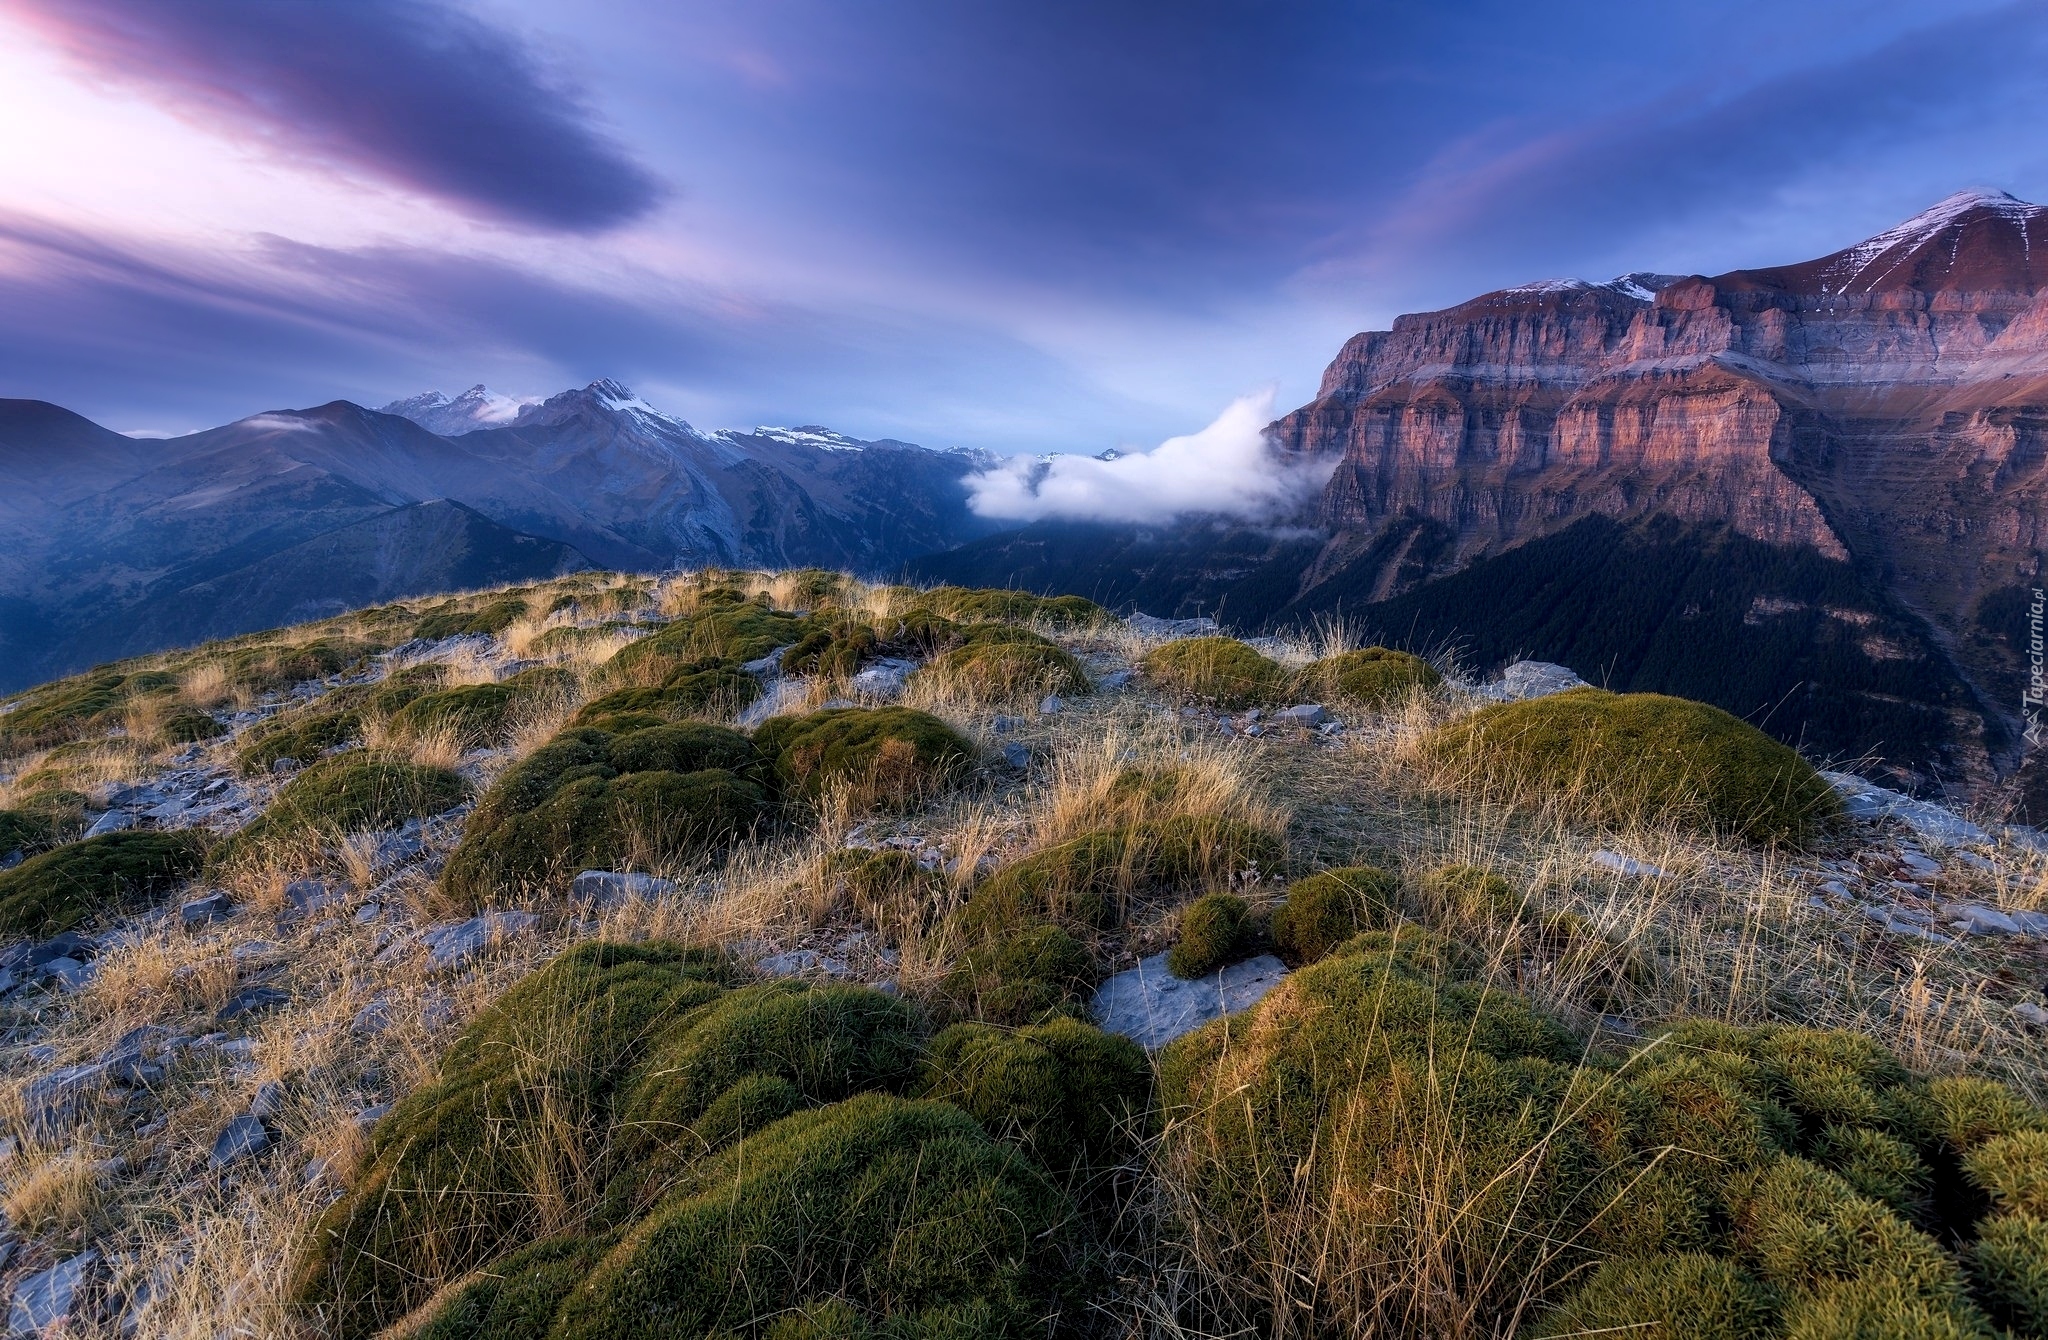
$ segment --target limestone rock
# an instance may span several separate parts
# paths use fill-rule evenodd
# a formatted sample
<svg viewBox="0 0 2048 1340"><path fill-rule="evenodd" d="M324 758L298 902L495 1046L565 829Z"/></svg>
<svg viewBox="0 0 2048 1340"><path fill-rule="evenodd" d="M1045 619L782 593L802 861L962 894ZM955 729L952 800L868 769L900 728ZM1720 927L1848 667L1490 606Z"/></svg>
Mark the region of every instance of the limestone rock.
<svg viewBox="0 0 2048 1340"><path fill-rule="evenodd" d="M23 1337L39 1335L70 1319L89 1274L96 1268L101 1258L98 1250L88 1250L41 1271L26 1276L17 1282L9 1316L10 1336Z"/></svg>
<svg viewBox="0 0 2048 1340"><path fill-rule="evenodd" d="M1092 1012L1104 1030L1128 1036L1148 1049L1156 1049L1211 1020L1250 1008L1283 980L1289 970L1273 955L1259 955L1192 982L1174 976L1168 969L1166 952L1142 960L1138 966L1104 980L1094 997Z"/></svg>
<svg viewBox="0 0 2048 1340"><path fill-rule="evenodd" d="M672 881L644 873L587 870L578 874L571 883L571 896L608 905L632 899L651 900L675 893L680 887Z"/></svg>

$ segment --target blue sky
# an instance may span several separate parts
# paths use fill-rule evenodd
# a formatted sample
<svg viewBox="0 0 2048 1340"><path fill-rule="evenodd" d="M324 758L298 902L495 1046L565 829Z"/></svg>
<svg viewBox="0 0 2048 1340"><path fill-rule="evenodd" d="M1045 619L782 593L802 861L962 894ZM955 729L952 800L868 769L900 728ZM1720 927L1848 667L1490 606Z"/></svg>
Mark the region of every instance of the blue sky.
<svg viewBox="0 0 2048 1340"><path fill-rule="evenodd" d="M1092 451L1195 431L1241 395L1301 403L1343 337L1533 277L1646 270L1710 272L1822 255L1971 185L2048 200L2048 8L2037 4L1727 0L1723 3L1239 3L521 0L0 0L0 395L50 398L124 431L182 432L270 408L487 384L525 396L612 375L705 427L815 421L852 433L1016 451Z"/></svg>

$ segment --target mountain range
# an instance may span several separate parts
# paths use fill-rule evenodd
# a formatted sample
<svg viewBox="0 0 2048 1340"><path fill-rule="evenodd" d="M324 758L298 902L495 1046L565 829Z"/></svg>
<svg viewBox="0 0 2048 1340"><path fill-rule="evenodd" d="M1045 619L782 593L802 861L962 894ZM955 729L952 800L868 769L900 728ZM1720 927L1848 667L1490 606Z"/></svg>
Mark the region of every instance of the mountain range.
<svg viewBox="0 0 2048 1340"><path fill-rule="evenodd" d="M1019 584L1141 602L1154 613L1209 614L1255 629L1342 615L1404 644L1456 648L1482 663L1524 653L1561 661L1614 688L1663 689L1713 701L1828 756L1879 762L1899 784L2044 806L2024 736L2031 594L2041 575L2048 430L2048 210L1995 192L1963 192L1886 232L1814 261L1710 276L1636 273L1611 281L1549 280L1498 291L1351 338L1328 367L1316 398L1271 426L1278 452L1335 459L1328 486L1294 528L1262 532L1221 524L1166 529L1041 523L917 562L924 578Z"/></svg>
<svg viewBox="0 0 2048 1340"><path fill-rule="evenodd" d="M991 461L982 453L857 440L814 427L707 433L655 409L616 382L602 381L537 402L516 402L475 387L452 400L433 392L372 410L346 401L255 415L221 427L170 439L130 439L47 402L0 399L0 692L109 659L310 618L405 595L537 578L589 566L649 570L696 564L819 566L891 574L912 556L957 545L994 529L969 510L962 477Z"/></svg>

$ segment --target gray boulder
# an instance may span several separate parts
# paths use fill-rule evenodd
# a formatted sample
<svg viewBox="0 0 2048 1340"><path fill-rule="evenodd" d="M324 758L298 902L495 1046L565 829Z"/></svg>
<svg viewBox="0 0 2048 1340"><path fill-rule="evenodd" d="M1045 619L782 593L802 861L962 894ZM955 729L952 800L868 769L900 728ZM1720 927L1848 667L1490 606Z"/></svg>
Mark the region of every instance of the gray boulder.
<svg viewBox="0 0 2048 1340"><path fill-rule="evenodd" d="M439 924L421 931L413 939L398 941L378 956L380 962L393 962L416 947L425 949L433 967L452 968L464 964L495 942L532 931L539 924L536 914L518 911L484 912L464 921Z"/></svg>
<svg viewBox="0 0 2048 1340"><path fill-rule="evenodd" d="M23 1088L22 1101L26 1123L32 1133L44 1136L54 1135L76 1118L83 1103L102 1088L110 1075L110 1067L99 1062L62 1067L31 1081Z"/></svg>
<svg viewBox="0 0 2048 1340"><path fill-rule="evenodd" d="M260 984L246 987L231 995L215 1015L215 1026L219 1027L228 1023L278 1008L289 1003L291 998L287 992L275 987Z"/></svg>
<svg viewBox="0 0 2048 1340"><path fill-rule="evenodd" d="M866 666L851 678L848 685L859 696L892 702L902 694L908 676L918 668L918 662L897 658L886 658Z"/></svg>
<svg viewBox="0 0 2048 1340"><path fill-rule="evenodd" d="M1498 702L1518 701L1543 697L1577 688L1588 687L1587 682L1567 667L1551 663L1532 661L1519 661L1505 667L1499 680L1476 689L1479 696Z"/></svg>
<svg viewBox="0 0 2048 1340"><path fill-rule="evenodd" d="M1954 929L1966 935L1995 936L2017 935L2024 933L2018 922L2011 916L1997 909L1978 904L1945 904L1941 909L1942 918Z"/></svg>
<svg viewBox="0 0 2048 1340"><path fill-rule="evenodd" d="M97 818L84 834L84 838L93 838L134 828L137 822L134 815L123 809L111 809Z"/></svg>
<svg viewBox="0 0 2048 1340"><path fill-rule="evenodd" d="M244 1114L233 1119L217 1136L210 1151L209 1162L212 1168L221 1169L264 1152L271 1144L271 1137L262 1120L253 1114Z"/></svg>
<svg viewBox="0 0 2048 1340"><path fill-rule="evenodd" d="M181 925L189 929L229 916L234 908L228 892L216 890L199 898L188 901L180 905L179 914Z"/></svg>

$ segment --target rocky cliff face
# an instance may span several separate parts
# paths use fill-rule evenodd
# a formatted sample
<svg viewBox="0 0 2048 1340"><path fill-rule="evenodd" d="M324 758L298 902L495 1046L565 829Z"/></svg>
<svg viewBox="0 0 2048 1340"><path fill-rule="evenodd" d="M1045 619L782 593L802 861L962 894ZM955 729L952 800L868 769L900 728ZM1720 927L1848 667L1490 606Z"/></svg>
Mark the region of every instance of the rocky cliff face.
<svg viewBox="0 0 2048 1340"><path fill-rule="evenodd" d="M1354 336L1327 371L1317 399L1274 425L1275 443L1290 451L1342 455L1319 509L1333 539L1302 579L1304 593L1349 567L1348 586L1380 600L1595 516L1626 521L1661 515L1854 564L1925 621L1977 690L1992 723L1979 765L2001 771L2017 760L2019 693L2009 606L2042 572L2044 495L2048 482L2048 251L2033 259L2034 232L2048 245L2048 210L1995 193L1962 193L1882 234L1813 262L1706 277L1633 275L1604 284L1558 279L1493 293L1448 310L1399 318L1391 331ZM1428 535L1426 562L1396 535ZM1356 565L1369 553L1380 566L1361 581Z"/></svg>

